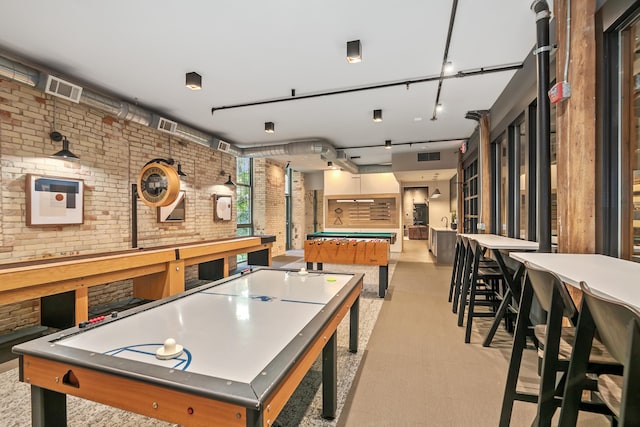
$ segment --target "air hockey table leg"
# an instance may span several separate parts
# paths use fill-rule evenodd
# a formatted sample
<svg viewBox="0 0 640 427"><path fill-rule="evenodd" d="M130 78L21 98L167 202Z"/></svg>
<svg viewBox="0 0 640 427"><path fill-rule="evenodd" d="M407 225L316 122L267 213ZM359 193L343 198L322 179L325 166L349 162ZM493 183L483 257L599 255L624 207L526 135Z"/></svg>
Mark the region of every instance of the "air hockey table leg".
<svg viewBox="0 0 640 427"><path fill-rule="evenodd" d="M32 385L31 390L32 426L34 427L57 426L67 426L67 420L66 394L53 391Z"/></svg>
<svg viewBox="0 0 640 427"><path fill-rule="evenodd" d="M359 296L353 303L350 309L350 330L349 351L355 354L358 350L359 328Z"/></svg>
<svg viewBox="0 0 640 427"><path fill-rule="evenodd" d="M379 266L379 296L380 298L384 298L386 293L386 289L388 288L388 265L384 265L386 266Z"/></svg>
<svg viewBox="0 0 640 427"><path fill-rule="evenodd" d="M325 345L323 349L322 362L322 394L322 417L326 419L334 419L336 414L337 400L337 359L336 355L337 351L337 344L336 333L334 332Z"/></svg>

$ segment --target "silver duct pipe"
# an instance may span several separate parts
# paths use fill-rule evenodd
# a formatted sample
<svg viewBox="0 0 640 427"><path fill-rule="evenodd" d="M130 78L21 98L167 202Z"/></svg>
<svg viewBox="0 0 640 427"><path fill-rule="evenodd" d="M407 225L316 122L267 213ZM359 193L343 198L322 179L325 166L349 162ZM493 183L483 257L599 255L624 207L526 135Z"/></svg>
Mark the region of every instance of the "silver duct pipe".
<svg viewBox="0 0 640 427"><path fill-rule="evenodd" d="M323 158L327 160L333 160L337 158L337 153L334 147L324 140L310 140L306 141L298 141L276 145L243 148L240 150L242 157L267 157L285 155L297 155L318 154Z"/></svg>
<svg viewBox="0 0 640 427"><path fill-rule="evenodd" d="M11 79L32 87L36 86L40 80L40 72L34 69L0 56L0 76Z"/></svg>
<svg viewBox="0 0 640 427"><path fill-rule="evenodd" d="M358 167L359 171L360 174L377 173L391 173L393 172L392 167L391 165L363 165Z"/></svg>
<svg viewBox="0 0 640 427"><path fill-rule="evenodd" d="M299 155L318 154L326 160L330 160L343 169L352 173L359 173L358 166L343 156L339 156L335 148L328 141L319 139L296 141L270 146L241 148L231 145L227 153L239 157L267 157L281 155ZM154 127L160 119L158 115L136 105L115 99L83 87L80 103L105 112L119 119L134 122L145 126ZM0 55L0 77L4 77L35 88L46 81L48 74ZM179 123L175 134L184 139L217 150L218 138Z"/></svg>
<svg viewBox="0 0 640 427"><path fill-rule="evenodd" d="M338 152L328 141L320 139L295 141L282 144L266 146L253 147L249 147L241 149L234 154L241 157L266 157L292 155L301 155L316 154L320 155L323 159L332 161L334 164L342 169L355 174L359 173L356 165L344 156L338 154Z"/></svg>

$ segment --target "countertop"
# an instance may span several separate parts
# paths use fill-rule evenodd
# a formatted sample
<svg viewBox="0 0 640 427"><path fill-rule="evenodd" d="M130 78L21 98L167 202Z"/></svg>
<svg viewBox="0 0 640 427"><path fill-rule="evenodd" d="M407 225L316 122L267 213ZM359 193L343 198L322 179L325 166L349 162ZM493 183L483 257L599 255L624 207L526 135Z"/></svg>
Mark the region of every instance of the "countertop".
<svg viewBox="0 0 640 427"><path fill-rule="evenodd" d="M431 230L441 232L452 232L456 233L457 231L458 230L454 230L449 227L431 227Z"/></svg>

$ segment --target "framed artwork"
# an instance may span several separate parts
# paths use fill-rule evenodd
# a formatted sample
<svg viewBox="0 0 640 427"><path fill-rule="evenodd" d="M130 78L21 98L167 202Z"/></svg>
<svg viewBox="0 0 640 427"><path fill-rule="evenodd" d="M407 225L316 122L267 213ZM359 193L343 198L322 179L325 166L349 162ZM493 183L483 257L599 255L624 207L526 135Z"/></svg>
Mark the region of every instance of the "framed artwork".
<svg viewBox="0 0 640 427"><path fill-rule="evenodd" d="M82 224L84 220L84 197L83 180L44 176L33 174L26 174L26 226L57 225Z"/></svg>
<svg viewBox="0 0 640 427"><path fill-rule="evenodd" d="M231 220L232 206L232 197L229 195L214 195L214 220L227 221Z"/></svg>
<svg viewBox="0 0 640 427"><path fill-rule="evenodd" d="M186 195L184 191L180 191L174 202L167 206L157 207L157 222L185 222L185 197Z"/></svg>

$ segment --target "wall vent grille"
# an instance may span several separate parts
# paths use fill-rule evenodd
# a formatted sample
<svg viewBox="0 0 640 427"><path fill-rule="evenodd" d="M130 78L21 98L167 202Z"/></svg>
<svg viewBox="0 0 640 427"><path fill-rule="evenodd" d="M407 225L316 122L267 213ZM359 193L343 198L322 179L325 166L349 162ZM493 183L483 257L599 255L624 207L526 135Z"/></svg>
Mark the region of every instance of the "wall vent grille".
<svg viewBox="0 0 640 427"><path fill-rule="evenodd" d="M79 103L83 88L68 82L56 77L49 75L46 84L45 88L45 92L61 98L69 100L76 103Z"/></svg>
<svg viewBox="0 0 640 427"><path fill-rule="evenodd" d="M219 141L218 142L217 149L220 151L224 152L228 152L230 148L230 144L221 140Z"/></svg>
<svg viewBox="0 0 640 427"><path fill-rule="evenodd" d="M157 129L164 132L172 134L175 134L177 127L177 122L172 121L162 117L160 117L158 122Z"/></svg>
<svg viewBox="0 0 640 427"><path fill-rule="evenodd" d="M441 159L440 156L440 152L429 152L425 153L418 153L417 156L417 161L419 162L432 161L438 161Z"/></svg>

